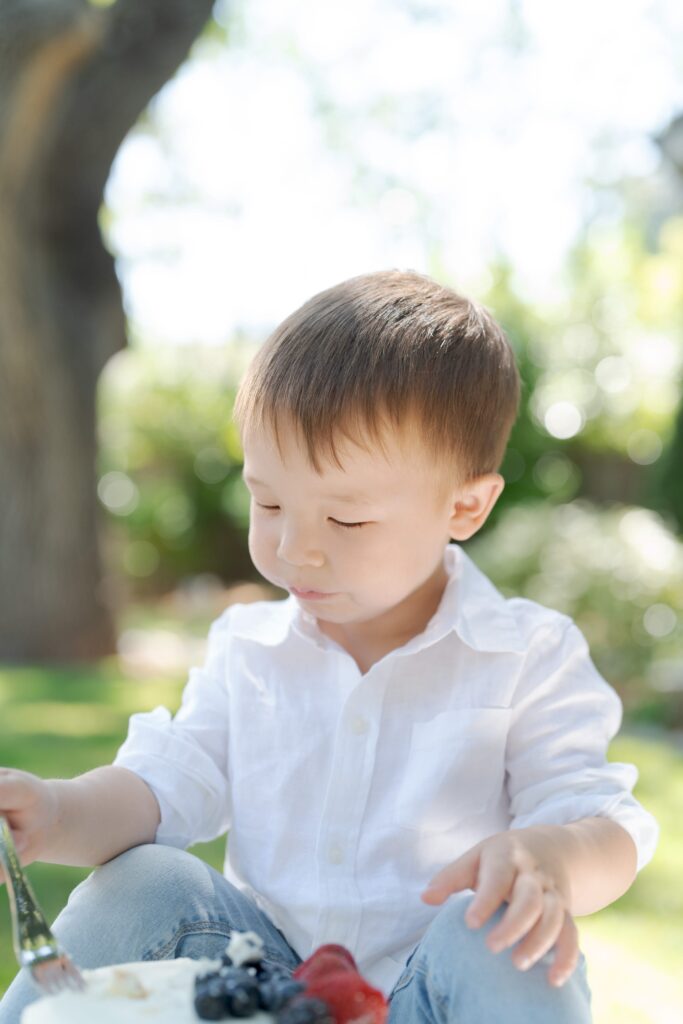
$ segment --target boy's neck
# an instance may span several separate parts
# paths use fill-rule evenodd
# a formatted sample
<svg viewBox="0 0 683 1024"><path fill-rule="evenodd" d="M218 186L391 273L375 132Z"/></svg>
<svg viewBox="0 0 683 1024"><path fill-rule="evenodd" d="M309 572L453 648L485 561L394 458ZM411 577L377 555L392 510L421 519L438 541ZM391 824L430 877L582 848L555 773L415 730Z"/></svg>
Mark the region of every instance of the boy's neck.
<svg viewBox="0 0 683 1024"><path fill-rule="evenodd" d="M442 561L433 574L418 588L397 605L381 615L366 621L356 623L338 624L317 620L320 631L343 647L354 659L363 674L385 655L402 646L414 637L422 633L438 608L448 581L448 575Z"/></svg>

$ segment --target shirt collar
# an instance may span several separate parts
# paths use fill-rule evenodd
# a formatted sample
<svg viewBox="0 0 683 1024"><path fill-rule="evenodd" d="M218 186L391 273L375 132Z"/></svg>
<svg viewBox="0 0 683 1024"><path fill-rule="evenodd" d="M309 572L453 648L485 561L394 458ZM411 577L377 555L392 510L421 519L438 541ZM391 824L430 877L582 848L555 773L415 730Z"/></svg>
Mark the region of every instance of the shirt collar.
<svg viewBox="0 0 683 1024"><path fill-rule="evenodd" d="M449 631L455 631L462 641L475 650L491 652L524 652L526 648L515 617L510 608L507 600L460 546L450 543L445 549L444 562L449 578L440 605L425 631L434 630L435 634L444 635Z"/></svg>
<svg viewBox="0 0 683 1024"><path fill-rule="evenodd" d="M525 647L515 619L505 598L465 552L457 544L447 544L444 553L444 565L449 578L438 608L424 631L405 645L406 653L431 645L454 631L464 643L476 650L490 652L524 652ZM286 600L262 603L258 616L249 613L250 605L241 606L233 621L232 635L271 647L283 644L293 631L311 640L321 647L328 646L327 638L320 632L314 616L303 610L294 596L290 595Z"/></svg>

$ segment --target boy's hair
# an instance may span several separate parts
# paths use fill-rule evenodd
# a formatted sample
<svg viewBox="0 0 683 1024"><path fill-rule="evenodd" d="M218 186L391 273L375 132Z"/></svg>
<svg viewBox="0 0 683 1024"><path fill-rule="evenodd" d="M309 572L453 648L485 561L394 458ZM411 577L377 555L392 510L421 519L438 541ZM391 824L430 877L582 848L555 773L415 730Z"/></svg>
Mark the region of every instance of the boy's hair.
<svg viewBox="0 0 683 1024"><path fill-rule="evenodd" d="M366 447L369 440L381 446L384 427L416 429L430 456L453 477L466 481L499 468L519 405L520 381L510 342L488 310L421 274L394 270L356 276L313 296L275 329L254 357L238 390L233 416L242 434L255 426L271 429L280 448L279 427L283 420L297 428L314 469L321 473L320 454L332 459L341 466L335 441L344 436Z"/></svg>

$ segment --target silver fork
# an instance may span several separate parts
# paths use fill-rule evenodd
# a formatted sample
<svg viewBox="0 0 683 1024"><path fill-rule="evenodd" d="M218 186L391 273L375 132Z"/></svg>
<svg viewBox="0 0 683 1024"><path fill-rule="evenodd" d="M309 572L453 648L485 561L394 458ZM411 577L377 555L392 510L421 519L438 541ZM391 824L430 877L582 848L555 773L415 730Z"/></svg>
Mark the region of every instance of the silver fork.
<svg viewBox="0 0 683 1024"><path fill-rule="evenodd" d="M36 983L45 993L55 993L65 988L80 989L84 987L83 978L75 964L59 946L40 909L21 865L7 820L0 814L0 859L7 883L13 927L13 944L19 966L29 968Z"/></svg>

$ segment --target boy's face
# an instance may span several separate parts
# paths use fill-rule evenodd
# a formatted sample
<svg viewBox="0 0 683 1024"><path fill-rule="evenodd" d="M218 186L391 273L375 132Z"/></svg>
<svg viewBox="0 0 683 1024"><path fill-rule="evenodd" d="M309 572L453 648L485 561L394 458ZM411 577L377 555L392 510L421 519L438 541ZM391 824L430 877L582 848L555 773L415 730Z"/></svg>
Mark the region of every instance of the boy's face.
<svg viewBox="0 0 683 1024"><path fill-rule="evenodd" d="M401 629L410 618L410 599L422 600L431 581L444 590L443 550L450 537L462 539L477 531L502 489L502 479L494 473L475 482L481 488L482 508L472 497L470 488L448 490L420 442L413 436L385 435L386 458L379 447L367 451L348 441L338 446L342 470L332 461L324 462L322 476L311 466L293 428L281 430L282 458L271 433L254 429L243 438L244 478L251 494L249 549L253 563L264 578L294 594L301 605L321 622L343 625L366 623L382 617L383 632L391 628L391 611L400 606Z"/></svg>

